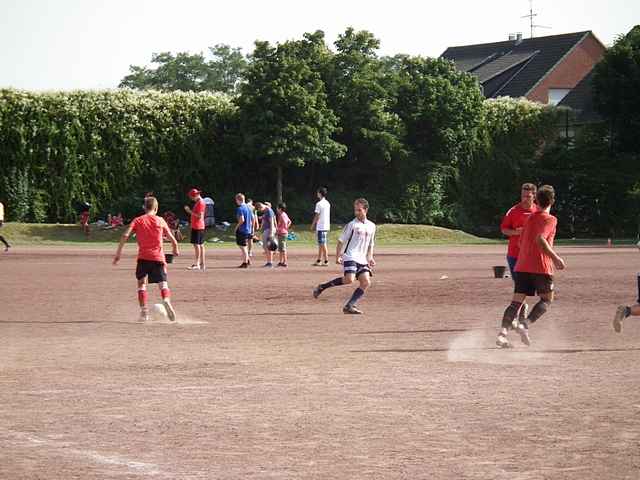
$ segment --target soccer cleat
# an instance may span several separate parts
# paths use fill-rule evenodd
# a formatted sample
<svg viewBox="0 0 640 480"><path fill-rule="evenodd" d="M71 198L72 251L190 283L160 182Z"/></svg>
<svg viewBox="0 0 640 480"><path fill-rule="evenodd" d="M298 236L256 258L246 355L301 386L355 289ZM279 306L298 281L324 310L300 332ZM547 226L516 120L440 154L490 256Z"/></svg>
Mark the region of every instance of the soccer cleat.
<svg viewBox="0 0 640 480"><path fill-rule="evenodd" d="M242 264L238 266L238 268L243 269L245 269L249 267L249 263L243 262Z"/></svg>
<svg viewBox="0 0 640 480"><path fill-rule="evenodd" d="M523 303L522 307L520 310L518 317L512 321L512 327L517 330L519 325L521 324L525 324L526 319L528 315L529 307L527 303Z"/></svg>
<svg viewBox="0 0 640 480"><path fill-rule="evenodd" d="M524 324L519 324L516 329L520 336L522 343L527 346L530 346L530 338L528 333L528 329L526 328Z"/></svg>
<svg viewBox="0 0 640 480"><path fill-rule="evenodd" d="M327 267L329 266L329 262L326 260L325 260L322 266Z"/></svg>
<svg viewBox="0 0 640 480"><path fill-rule="evenodd" d="M139 322L146 322L150 321L150 317L147 309L145 308L146 309L142 309L139 316Z"/></svg>
<svg viewBox="0 0 640 480"><path fill-rule="evenodd" d="M315 267L322 266L322 264L321 260L317 259L319 260L315 260L317 261L311 265L313 266L317 266Z"/></svg>
<svg viewBox="0 0 640 480"><path fill-rule="evenodd" d="M496 340L496 345L500 348L512 348L512 346L505 335L503 334L499 334Z"/></svg>
<svg viewBox="0 0 640 480"><path fill-rule="evenodd" d="M321 290L320 286L317 286L317 287L313 289L313 297L317 299L321 294L322 292L322 288Z"/></svg>
<svg viewBox="0 0 640 480"><path fill-rule="evenodd" d="M271 262L267 262L263 267L264 268L273 268L273 264Z"/></svg>
<svg viewBox="0 0 640 480"><path fill-rule="evenodd" d="M4 252L8 252L10 248L10 245L7 245L4 250Z"/></svg>
<svg viewBox="0 0 640 480"><path fill-rule="evenodd" d="M345 305L347 306L343 307L343 313L346 314L363 314L363 311L359 310L355 305Z"/></svg>
<svg viewBox="0 0 640 480"><path fill-rule="evenodd" d="M174 309L171 303L169 298L167 298L163 300L163 301L167 314L168 317L170 321L175 322L176 320L176 314Z"/></svg>
<svg viewBox="0 0 640 480"><path fill-rule="evenodd" d="M625 317L625 311L626 307L623 305L621 305L617 307L615 315L613 321L613 327L615 332L620 333L622 329L622 324Z"/></svg>
<svg viewBox="0 0 640 480"><path fill-rule="evenodd" d="M200 270L200 266L196 264L194 264L189 267L187 267L187 270L197 271Z"/></svg>

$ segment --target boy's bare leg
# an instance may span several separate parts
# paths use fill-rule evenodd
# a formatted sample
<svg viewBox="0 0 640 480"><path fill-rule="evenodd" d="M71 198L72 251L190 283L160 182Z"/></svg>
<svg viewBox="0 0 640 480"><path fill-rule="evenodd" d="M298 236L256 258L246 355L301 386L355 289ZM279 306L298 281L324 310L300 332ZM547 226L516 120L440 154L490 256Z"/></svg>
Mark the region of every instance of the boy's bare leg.
<svg viewBox="0 0 640 480"><path fill-rule="evenodd" d="M147 304L148 300L147 285L147 277L138 280L137 288L139 305L140 307L140 315L139 320L144 322L149 320L149 312Z"/></svg>
<svg viewBox="0 0 640 480"><path fill-rule="evenodd" d="M343 313L358 314L364 313L357 307L357 303L364 295L366 291L371 285L370 274L367 272L362 272L358 278L359 280L359 286L353 293L351 297L343 309Z"/></svg>
<svg viewBox="0 0 640 480"><path fill-rule="evenodd" d="M640 316L640 304L635 304L629 306L621 305L617 307L613 322L614 329L617 333L621 333L623 321L630 316Z"/></svg>

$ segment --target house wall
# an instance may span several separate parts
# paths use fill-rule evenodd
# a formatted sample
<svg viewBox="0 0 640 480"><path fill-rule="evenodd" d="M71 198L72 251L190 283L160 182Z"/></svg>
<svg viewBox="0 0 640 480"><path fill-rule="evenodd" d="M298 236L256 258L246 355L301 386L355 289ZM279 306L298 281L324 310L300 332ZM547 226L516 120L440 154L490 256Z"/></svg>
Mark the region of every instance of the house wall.
<svg viewBox="0 0 640 480"><path fill-rule="evenodd" d="M527 99L543 103L548 103L548 92L550 88L572 89L590 72L593 67L602 57L605 51L604 46L590 33L572 50L570 54L566 57L531 91L527 95Z"/></svg>

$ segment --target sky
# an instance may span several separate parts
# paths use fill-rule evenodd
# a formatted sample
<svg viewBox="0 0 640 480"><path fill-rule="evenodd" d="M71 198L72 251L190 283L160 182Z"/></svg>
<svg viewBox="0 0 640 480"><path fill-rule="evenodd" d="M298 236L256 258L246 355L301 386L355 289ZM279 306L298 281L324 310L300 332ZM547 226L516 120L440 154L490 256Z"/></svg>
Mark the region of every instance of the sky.
<svg viewBox="0 0 640 480"><path fill-rule="evenodd" d="M148 65L153 52L172 51L207 52L207 47L222 43L241 48L250 54L255 40L275 42L300 38L304 32L323 30L330 44L349 26L370 31L381 40L380 55L407 54L437 57L449 46L506 40L509 33L522 32L525 37L529 36L529 19L520 18L529 12L529 0L442 1L414 0L323 0L314 2L302 0L239 0L233 1L191 0L0 0L0 86L34 90L57 90L114 88L129 71L129 65ZM535 22L552 28L536 30L536 36L591 30L606 45L611 45L616 37L629 31L640 18L640 0L534 0Z"/></svg>

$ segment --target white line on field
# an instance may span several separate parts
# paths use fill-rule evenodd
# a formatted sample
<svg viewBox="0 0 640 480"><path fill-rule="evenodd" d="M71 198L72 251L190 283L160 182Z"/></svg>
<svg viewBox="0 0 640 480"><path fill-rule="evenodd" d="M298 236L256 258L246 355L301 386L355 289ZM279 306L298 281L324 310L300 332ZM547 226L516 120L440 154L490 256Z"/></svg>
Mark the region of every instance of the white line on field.
<svg viewBox="0 0 640 480"><path fill-rule="evenodd" d="M137 474L154 475L160 475L161 473L157 465L153 464L136 461L119 455L105 455L95 451L86 449L73 448L71 442L64 442L42 438L29 433L0 428L0 436L8 437L21 442L29 447L42 447L50 450L57 451L59 455L70 455L87 458L97 463L102 464L126 467L130 470Z"/></svg>
<svg viewBox="0 0 640 480"><path fill-rule="evenodd" d="M159 387L126 387L115 390L110 385L103 389L113 394L135 392L161 392L159 393L178 391L206 391L239 388L248 388L244 383L239 385L225 385L224 387L216 386L185 386L177 387L173 386ZM71 389L30 390L20 391L15 393L25 395L36 395L85 393L88 391L83 388ZM276 385L275 383L260 385ZM97 390L92 390L92 393L96 393Z"/></svg>

